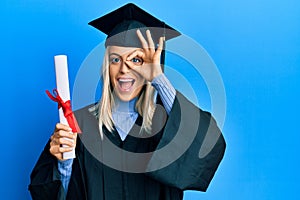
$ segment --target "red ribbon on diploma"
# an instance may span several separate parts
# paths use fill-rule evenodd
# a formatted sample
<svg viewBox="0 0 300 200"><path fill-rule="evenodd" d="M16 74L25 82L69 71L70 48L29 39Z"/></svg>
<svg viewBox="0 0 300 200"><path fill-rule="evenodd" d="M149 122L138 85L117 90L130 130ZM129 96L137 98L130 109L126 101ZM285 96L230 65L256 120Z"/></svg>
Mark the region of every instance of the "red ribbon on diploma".
<svg viewBox="0 0 300 200"><path fill-rule="evenodd" d="M72 130L73 133L81 133L81 129L80 129L74 114L71 108L71 101L69 100L65 102L61 99L57 90L58 89L54 89L53 91L54 97L47 89L46 92L47 94L50 99L58 103L58 109L62 108L65 118L66 118L69 125Z"/></svg>

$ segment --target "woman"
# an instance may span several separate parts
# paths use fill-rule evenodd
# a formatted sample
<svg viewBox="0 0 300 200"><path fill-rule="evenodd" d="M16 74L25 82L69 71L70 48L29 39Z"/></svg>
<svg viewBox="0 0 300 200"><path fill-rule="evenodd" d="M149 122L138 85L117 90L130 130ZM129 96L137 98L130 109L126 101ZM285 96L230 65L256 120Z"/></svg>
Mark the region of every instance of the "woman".
<svg viewBox="0 0 300 200"><path fill-rule="evenodd" d="M103 90L101 100L94 105L88 106L75 112L76 118L83 133L77 139L77 133L73 134L68 126L58 123L52 135L31 175L31 183L29 187L33 199L140 199L156 200L161 199L183 199L183 190L190 189L205 191L215 172L224 154L225 142L215 122L209 113L200 110L174 89L164 74L161 67L161 55L163 51L164 40L174 37L165 33L163 38L161 32L166 33L165 29L167 25L163 24L157 33L154 29L143 31L153 25L140 19L146 19L151 22L158 20L133 4L128 4L107 15L95 20L90 24L103 27L102 22L112 21L118 18L122 18L121 22L114 22L113 27L109 28L103 65ZM76 159L63 160L62 154L71 150L76 148Z"/></svg>

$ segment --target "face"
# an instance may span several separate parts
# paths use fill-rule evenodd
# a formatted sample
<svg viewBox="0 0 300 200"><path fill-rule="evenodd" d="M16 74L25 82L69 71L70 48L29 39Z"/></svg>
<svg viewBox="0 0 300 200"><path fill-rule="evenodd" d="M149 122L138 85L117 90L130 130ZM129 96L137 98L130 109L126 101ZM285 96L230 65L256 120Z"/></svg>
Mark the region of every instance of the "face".
<svg viewBox="0 0 300 200"><path fill-rule="evenodd" d="M140 93L145 82L145 79L139 74L128 66L127 62L132 62L135 66L142 65L143 62L141 58L137 57L127 61L127 57L138 48L126 47L110 46L108 51L109 55L109 72L111 84L113 86L114 92L122 101L129 101L138 96Z"/></svg>

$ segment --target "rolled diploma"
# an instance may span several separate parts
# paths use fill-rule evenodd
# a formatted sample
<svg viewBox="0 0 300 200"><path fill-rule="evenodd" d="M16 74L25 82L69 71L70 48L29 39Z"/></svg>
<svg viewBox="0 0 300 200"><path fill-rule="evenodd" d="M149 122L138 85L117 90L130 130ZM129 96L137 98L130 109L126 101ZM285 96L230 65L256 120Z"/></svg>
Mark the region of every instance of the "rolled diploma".
<svg viewBox="0 0 300 200"><path fill-rule="evenodd" d="M56 81L57 86L57 90L60 96L64 102L70 100L69 80L68 77L68 71L67 56L65 55L58 55L54 56L55 65ZM65 117L62 108L60 108L59 111L59 117L60 123L67 125L68 125L67 119ZM75 158L75 149L71 150L73 151L63 153L63 159L66 159Z"/></svg>

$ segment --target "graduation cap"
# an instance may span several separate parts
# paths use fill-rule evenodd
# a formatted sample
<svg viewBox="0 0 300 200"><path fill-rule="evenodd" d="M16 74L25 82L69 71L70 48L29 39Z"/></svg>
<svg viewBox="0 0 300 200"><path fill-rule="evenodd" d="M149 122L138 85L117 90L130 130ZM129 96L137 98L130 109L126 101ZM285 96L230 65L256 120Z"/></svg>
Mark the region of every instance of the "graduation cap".
<svg viewBox="0 0 300 200"><path fill-rule="evenodd" d="M129 3L101 17L89 22L89 26L90 25L101 31L107 35L105 46L115 46L132 47L136 47L141 48L142 46L140 41L136 33L137 28L138 30L139 28L146 39L146 30L150 30L154 43L158 44L160 37L165 37L165 41L171 39L181 35L180 33L173 28L163 22L132 3ZM165 52L163 50L161 60L163 65ZM165 49L165 43L164 46Z"/></svg>

